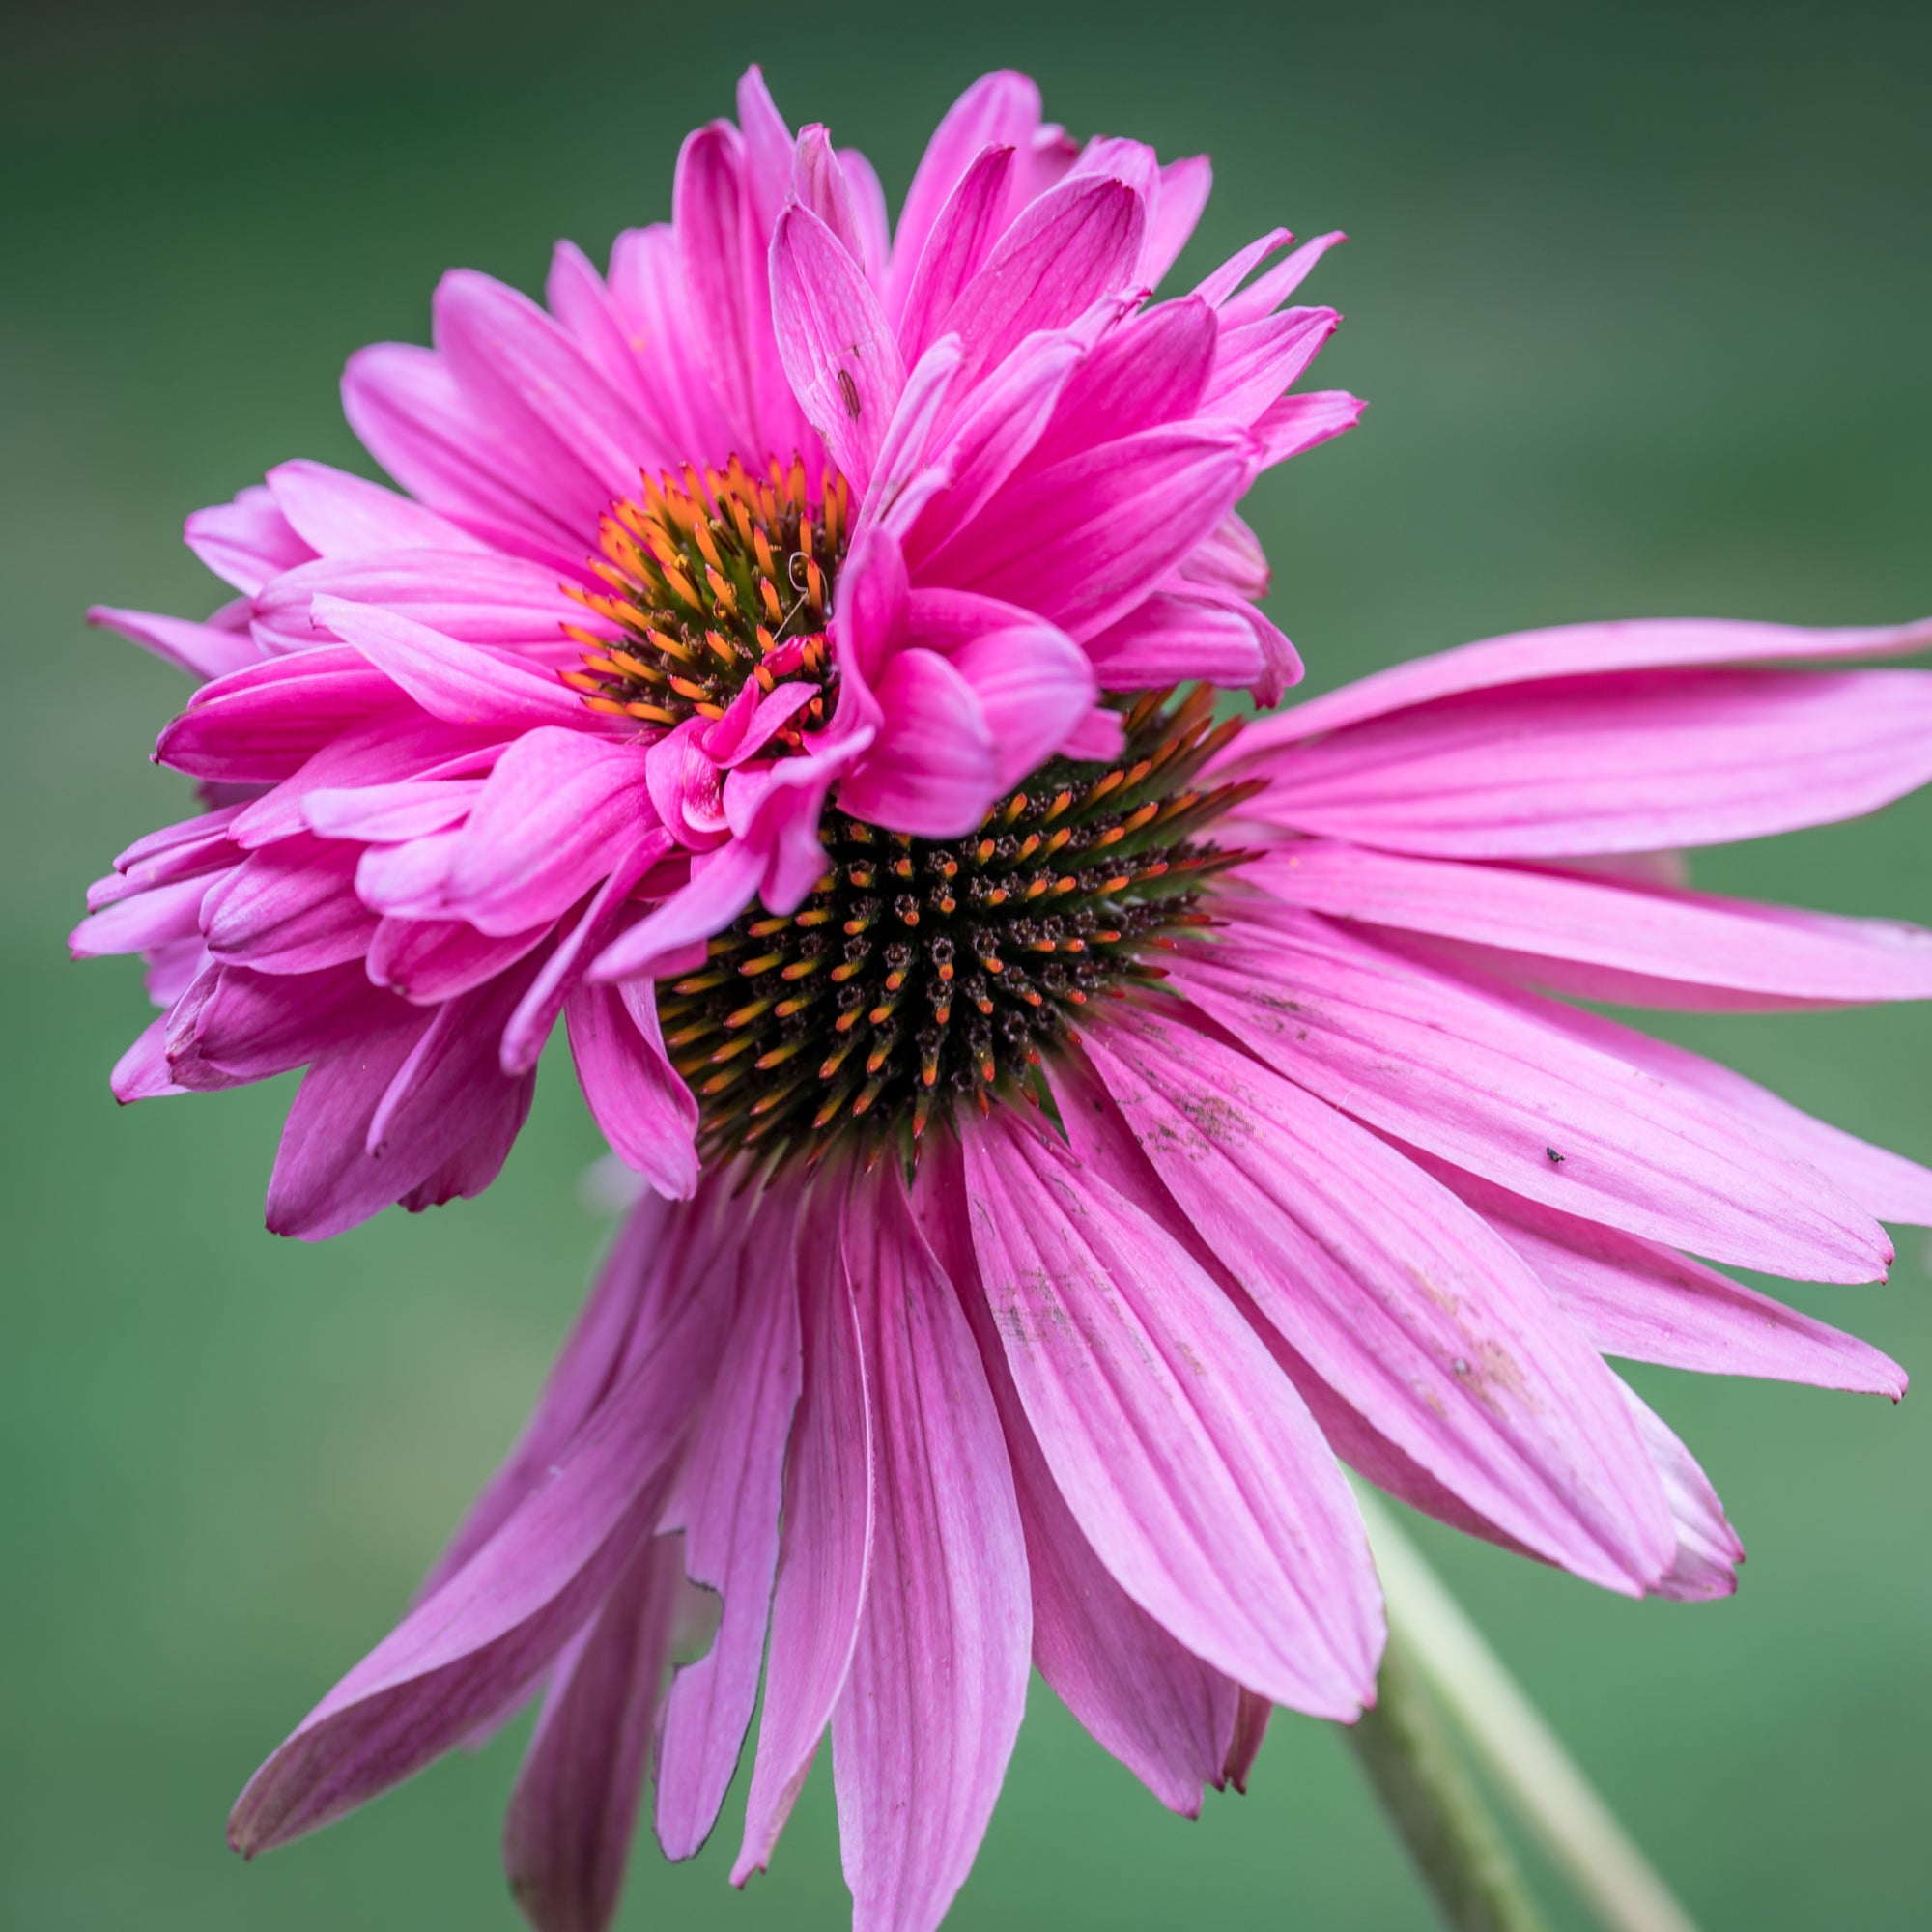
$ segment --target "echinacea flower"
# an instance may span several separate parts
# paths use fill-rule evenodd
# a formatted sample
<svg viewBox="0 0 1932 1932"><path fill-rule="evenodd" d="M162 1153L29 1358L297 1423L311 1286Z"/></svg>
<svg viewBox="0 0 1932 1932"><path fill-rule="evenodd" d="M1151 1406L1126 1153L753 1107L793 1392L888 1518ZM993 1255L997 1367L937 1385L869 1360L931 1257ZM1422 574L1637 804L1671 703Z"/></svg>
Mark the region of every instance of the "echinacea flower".
<svg viewBox="0 0 1932 1932"><path fill-rule="evenodd" d="M1249 724L1215 721L1217 689L1278 699L1293 656L1253 609L1264 570L1232 505L1258 468L1353 419L1348 398L1283 396L1333 317L1277 309L1310 252L1248 277L1284 238L1268 237L1179 301L1143 305L1199 208L1207 173L1117 141L1071 148L1011 75L972 89L936 136L891 242L870 173L810 128L792 142L752 75L740 118L686 144L672 226L621 242L608 283L563 253L543 313L474 278L443 285L437 351L374 350L351 367L351 417L410 497L300 465L189 529L243 593L209 626L115 617L213 680L163 739L163 756L215 787L209 815L135 847L81 934L83 951L145 950L169 1011L122 1067L124 1096L309 1067L270 1195L274 1225L311 1235L487 1184L520 1123L535 1054L561 1009L591 1106L620 1154L650 1180L520 1441L393 1632L256 1774L231 1822L249 1853L325 1824L542 1695L504 1833L512 1883L543 1932L603 1926L614 1908L645 1783L665 1852L688 1858L713 1831L763 1691L735 1879L764 1867L827 1730L857 1926L933 1927L971 1867L1037 1669L1094 1737L1178 1812L1246 1774L1275 1703L1346 1722L1374 1696L1382 1604L1345 1463L1422 1511L1626 1595L1719 1596L1743 1553L1705 1475L1605 1356L1899 1395L1894 1363L1710 1265L1834 1283L1880 1278L1892 1255L1881 1219L1932 1223L1932 1173L1810 1119L1728 1070L1570 1004L1822 1006L1932 994L1932 934L1696 894L1671 854L1867 812L1932 778L1932 673L1838 667L1932 645L1932 625L1833 633L1703 620L1582 626L1469 645Z"/></svg>
<svg viewBox="0 0 1932 1932"><path fill-rule="evenodd" d="M121 610L94 614L208 680L159 740L157 759L203 781L216 810L136 842L96 890L77 952L145 953L160 1017L115 1071L121 1098L238 1084L305 1065L269 1193L270 1227L317 1238L400 1201L415 1208L487 1186L523 1123L541 1047L562 1013L587 1100L613 1147L668 1194L689 1196L696 1177L692 1098L666 1065L649 989L756 902L792 914L822 871L825 806L891 833L955 838L1053 755L1109 759L1122 743L1112 694L1202 679L1273 702L1300 670L1291 644L1256 608L1267 566L1234 506L1258 472L1352 425L1360 406L1341 393L1288 393L1334 327L1332 310L1281 306L1336 235L1281 256L1287 231L1267 234L1178 298L1148 306L1205 206L1209 169L1121 139L1075 143L1042 121L1032 82L1001 72L970 88L935 133L892 237L870 167L811 126L793 139L753 68L739 89L741 128L715 122L684 143L669 224L621 235L603 277L568 243L557 248L544 308L480 274L451 272L436 292L434 350L381 344L353 357L343 387L350 423L407 495L304 461L187 520L189 546L241 594L204 624Z"/></svg>

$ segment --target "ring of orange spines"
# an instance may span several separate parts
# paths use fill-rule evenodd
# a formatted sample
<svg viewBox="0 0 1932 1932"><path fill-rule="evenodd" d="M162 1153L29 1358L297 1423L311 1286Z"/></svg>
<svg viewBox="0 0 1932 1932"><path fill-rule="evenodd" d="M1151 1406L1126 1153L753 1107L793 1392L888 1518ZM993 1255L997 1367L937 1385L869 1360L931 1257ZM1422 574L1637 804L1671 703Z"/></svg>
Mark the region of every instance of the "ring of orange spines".
<svg viewBox="0 0 1932 1932"><path fill-rule="evenodd" d="M607 590L565 584L566 595L620 630L621 642L571 624L565 633L582 647L582 668L560 673L593 710L666 728L693 716L717 718L753 679L765 690L799 679L826 685L829 659L825 633L837 573L849 536L850 494L844 479L827 469L811 493L803 460L770 461L768 477L754 477L734 455L722 472L685 466L681 478L642 476L641 500L620 500L600 520L600 554L588 565ZM831 694L823 690L779 735L792 749L824 723Z"/></svg>
<svg viewBox="0 0 1932 1932"><path fill-rule="evenodd" d="M1041 1057L1069 1037L1089 1002L1164 974L1155 956L1188 929L1210 923L1200 902L1203 885L1241 856L1201 841L1202 831L1258 785L1196 786L1195 775L1240 726L1213 724L1213 692L1202 688L1176 703L1166 692L1144 695L1126 711L1124 755L1114 766L1056 759L997 805L978 831L953 841L889 834L828 808L821 827L828 867L806 902L787 917L755 908L712 942L702 968L657 990L666 1048L700 1103L700 1151L708 1160L817 1161L838 1145L895 1148L912 1161L934 1115L1006 1095L1038 1099Z"/></svg>

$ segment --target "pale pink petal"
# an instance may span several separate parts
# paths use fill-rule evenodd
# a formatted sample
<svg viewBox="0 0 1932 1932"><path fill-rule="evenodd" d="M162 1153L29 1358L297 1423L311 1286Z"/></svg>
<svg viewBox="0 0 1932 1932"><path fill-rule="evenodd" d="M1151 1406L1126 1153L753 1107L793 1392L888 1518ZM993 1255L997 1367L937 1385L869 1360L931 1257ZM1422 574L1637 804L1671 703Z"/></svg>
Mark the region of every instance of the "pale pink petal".
<svg viewBox="0 0 1932 1932"><path fill-rule="evenodd" d="M1262 447L1262 468L1272 468L1355 427L1368 405L1344 391L1309 391L1284 396L1264 409L1252 426Z"/></svg>
<svg viewBox="0 0 1932 1932"><path fill-rule="evenodd" d="M1004 1436L972 1333L950 1282L912 1219L896 1167L886 1164L856 1183L843 1221L845 1265L857 1304L874 1416L875 1503L871 1577L847 1680L831 1719L843 1865L854 1897L854 1932L926 1932L937 1926L968 1872L993 1808L1023 1717L1032 1634L1027 1561Z"/></svg>
<svg viewBox="0 0 1932 1932"><path fill-rule="evenodd" d="M1646 671L1540 681L1454 696L1376 718L1266 758L1271 790L1247 810L1272 822L1400 850L1453 858L1533 857L1660 850L1761 837L1870 812L1932 780L1932 674L1910 671L1809 673L1697 669Z"/></svg>
<svg viewBox="0 0 1932 1932"><path fill-rule="evenodd" d="M354 603L401 611L446 637L467 643L508 646L548 653L555 665L574 661L575 651L567 649L560 626L589 615L561 596L555 571L526 559L465 552L392 549L373 555L320 559L286 572L268 585L254 603L253 638L261 649L286 653L335 640L333 633L312 609L319 596L340 597Z"/></svg>
<svg viewBox="0 0 1932 1932"><path fill-rule="evenodd" d="M1932 648L1932 619L1892 627L1819 629L1735 620L1688 618L1585 623L1513 634L1463 646L1378 672L1257 727L1240 745L1240 756L1402 709L1464 693L1551 678L1647 669L1902 655Z"/></svg>
<svg viewBox="0 0 1932 1932"><path fill-rule="evenodd" d="M815 1201L798 1230L804 1361L802 1389L785 1467L782 1513L783 1536L773 1602L765 1699L748 1803L744 1839L730 1875L735 1886L766 1867L849 1675L867 1596L873 1535L875 1449L862 1339L838 1240L838 1199Z"/></svg>
<svg viewBox="0 0 1932 1932"><path fill-rule="evenodd" d="M552 1681L509 1802L503 1832L504 1862L513 1895L538 1932L603 1932L615 1910L626 1868L681 1588L676 1544L667 1538L644 1541L588 1626L567 1650Z"/></svg>
<svg viewBox="0 0 1932 1932"><path fill-rule="evenodd" d="M1124 1009L1119 1022L1088 1031L1087 1050L1155 1170L1204 1240L1307 1365L1409 1457L1520 1543L1597 1582L1636 1595L1670 1562L1669 1522L1648 1461L1602 1362L1551 1304L1533 1274L1476 1215L1372 1134L1231 1047L1190 1029Z"/></svg>
<svg viewBox="0 0 1932 1932"><path fill-rule="evenodd" d="M366 554L395 550L485 553L488 548L453 522L409 497L331 466L307 460L292 460L268 471L266 486L288 524L320 557Z"/></svg>
<svg viewBox="0 0 1932 1932"><path fill-rule="evenodd" d="M1820 1174L1766 1143L1747 1120L1559 1030L1560 1008L1463 982L1406 962L1312 916L1280 908L1253 937L1174 958L1174 977L1183 992L1276 1070L1361 1120L1532 1198L1721 1261L1806 1279L1853 1281L1881 1278L1891 1254L1881 1229Z"/></svg>
<svg viewBox="0 0 1932 1932"><path fill-rule="evenodd" d="M637 364L636 378L643 404L652 419L662 424L670 445L696 459L724 460L736 439L711 388L702 360L702 330L694 326L689 313L675 237L669 223L621 233L612 244L608 287Z"/></svg>
<svg viewBox="0 0 1932 1932"><path fill-rule="evenodd" d="M1281 901L1338 918L1464 943L1456 952L1518 979L1585 997L1669 1007L1812 1005L1932 997L1932 934L1900 923L1807 914L1661 887L1650 888L1497 865L1470 865L1393 854L1311 838L1257 859L1242 874Z"/></svg>
<svg viewBox="0 0 1932 1932"><path fill-rule="evenodd" d="M944 468L927 463L927 451L965 353L957 336L946 336L930 345L908 373L904 391L875 458L872 490L861 513L861 534L866 526L881 526L902 539L925 503L949 479Z"/></svg>
<svg viewBox="0 0 1932 1932"><path fill-rule="evenodd" d="M1197 1264L1134 1207L1034 1132L999 1111L965 1140L972 1242L1018 1394L1064 1498L1097 1553L1125 1590L1194 1653L1235 1678L1309 1714L1350 1719L1370 1695L1383 1634L1379 1602L1355 1506L1313 1421L1256 1336Z"/></svg>
<svg viewBox="0 0 1932 1932"><path fill-rule="evenodd" d="M1709 1479L1682 1442L1653 1411L1626 1387L1622 1391L1651 1454L1673 1514L1677 1534L1677 1554L1671 1569L1656 1587L1656 1595L1679 1601L1710 1601L1736 1593L1738 1566L1746 1555Z"/></svg>

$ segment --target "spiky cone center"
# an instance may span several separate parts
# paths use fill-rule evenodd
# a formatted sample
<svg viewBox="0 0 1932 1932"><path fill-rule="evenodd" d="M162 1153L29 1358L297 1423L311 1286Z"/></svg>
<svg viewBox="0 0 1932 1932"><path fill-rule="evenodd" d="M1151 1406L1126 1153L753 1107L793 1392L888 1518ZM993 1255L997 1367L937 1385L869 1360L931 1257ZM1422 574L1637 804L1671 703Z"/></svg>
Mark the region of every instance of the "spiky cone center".
<svg viewBox="0 0 1932 1932"><path fill-rule="evenodd" d="M753 475L735 455L723 471L686 467L681 478L642 476L640 500L620 500L600 520L599 554L588 561L605 591L566 584L565 594L622 633L618 642L578 626L565 627L582 650L582 668L560 673L593 711L668 728L690 717L718 718L751 681L766 692L799 679L820 685L820 694L781 731L778 749L801 750L805 735L822 726L833 707L827 632L834 584L849 535L850 494L844 480L828 469L811 487L802 459L769 461L767 476Z"/></svg>
<svg viewBox="0 0 1932 1932"><path fill-rule="evenodd" d="M1213 821L1258 788L1257 782L1197 786L1199 770L1240 729L1238 719L1214 724L1214 692L1197 687L1187 696L1146 693L1125 710L1125 752L1115 765L1051 760L962 839L934 840L889 833L829 808L821 827L828 867L804 905L782 917L755 908L712 941L702 969L659 988L657 1006L668 1054L700 1103L700 1153L717 1162L744 1155L763 1171L854 1146L868 1157L890 1148L911 1162L931 1123L962 1106L988 1109L996 1096L1039 1100L1041 1062L1077 1035L1083 1008L1165 974L1158 957L1179 936L1210 923L1203 889L1242 857L1203 838Z"/></svg>

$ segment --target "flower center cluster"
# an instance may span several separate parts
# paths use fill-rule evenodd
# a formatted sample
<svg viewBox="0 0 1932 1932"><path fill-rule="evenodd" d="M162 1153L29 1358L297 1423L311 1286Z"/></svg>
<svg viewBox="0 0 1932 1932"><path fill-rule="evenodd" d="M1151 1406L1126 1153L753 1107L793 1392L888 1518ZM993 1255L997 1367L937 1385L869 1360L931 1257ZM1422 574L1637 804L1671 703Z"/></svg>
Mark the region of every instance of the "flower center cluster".
<svg viewBox="0 0 1932 1932"><path fill-rule="evenodd" d="M1197 789L1193 776L1239 728L1238 720L1213 725L1213 692L1200 688L1177 703L1167 692L1143 695L1125 714L1125 753L1116 766L1055 759L995 807L979 830L958 840L929 840L882 831L829 808L821 824L829 867L806 903L788 917L753 910L713 941L702 970L658 989L667 1049L699 1099L703 1156L820 1157L841 1142L892 1147L912 1160L932 1117L972 1099L984 1111L996 1094L1038 1098L1035 1070L1092 999L1165 974L1154 957L1183 929L1210 923L1200 904L1203 884L1242 856L1199 839L1207 825L1258 787L1254 782Z"/></svg>
<svg viewBox="0 0 1932 1932"><path fill-rule="evenodd" d="M769 463L769 479L753 476L735 455L723 473L685 467L681 479L642 477L642 501L621 500L600 521L600 555L590 565L611 594L568 586L571 597L622 630L621 644L571 626L568 634L583 647L583 669L562 673L592 709L666 728L693 716L718 718L750 680L768 691L786 679L825 680L829 660L825 635L833 585L849 535L849 490L843 479L828 469L811 495L803 459ZM793 748L829 714L829 693L822 693L780 735Z"/></svg>

